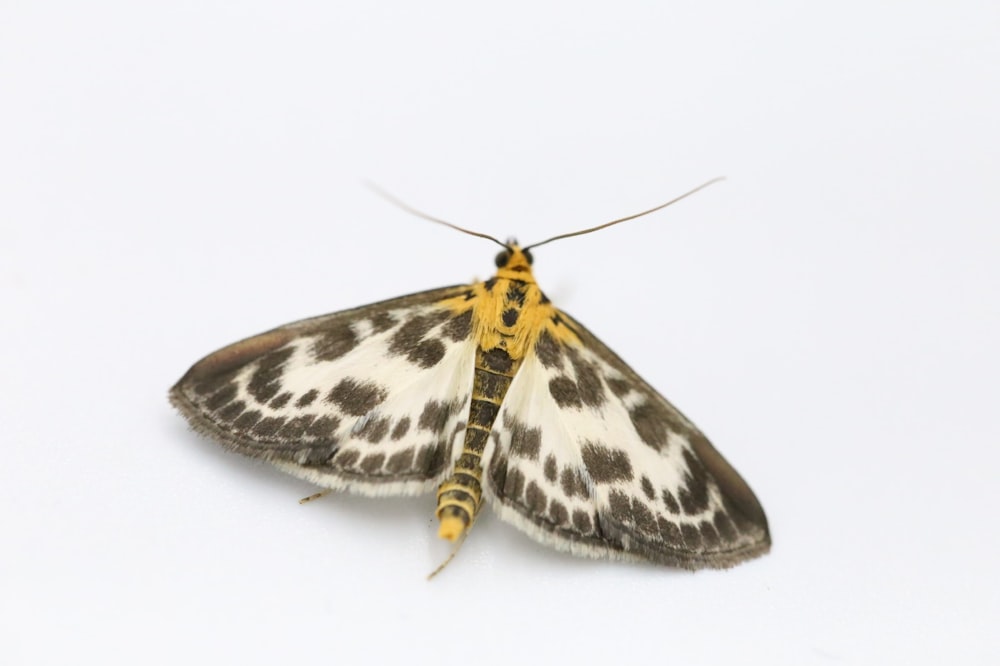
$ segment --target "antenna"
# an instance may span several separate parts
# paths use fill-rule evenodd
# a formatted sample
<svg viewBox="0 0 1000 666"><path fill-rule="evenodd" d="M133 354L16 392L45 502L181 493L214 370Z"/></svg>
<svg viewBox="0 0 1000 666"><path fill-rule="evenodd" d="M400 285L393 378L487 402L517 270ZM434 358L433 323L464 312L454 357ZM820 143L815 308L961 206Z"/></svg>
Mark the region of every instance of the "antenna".
<svg viewBox="0 0 1000 666"><path fill-rule="evenodd" d="M579 231L561 234L523 248L525 251L557 240L590 233L627 221L653 213L669 206L715 183L722 181L726 177L716 177L677 197L667 202L645 211L624 217L590 228Z"/></svg>
<svg viewBox="0 0 1000 666"><path fill-rule="evenodd" d="M578 231L558 235L523 248L526 251L554 241L590 233L656 212L682 200L709 186L726 179L724 177L716 177L673 199L650 209L593 227ZM507 249L508 245L487 234L470 230L423 212L402 201L372 182L365 181L366 186L381 197L404 211L428 221L446 226L463 233L492 241Z"/></svg>
<svg viewBox="0 0 1000 666"><path fill-rule="evenodd" d="M366 184L370 189L383 198L401 209L411 214L431 222L441 224L466 234L490 240L507 249L507 245L495 238L484 233L473 231L456 225L447 221L434 217L419 210L405 203L370 181L366 181Z"/></svg>

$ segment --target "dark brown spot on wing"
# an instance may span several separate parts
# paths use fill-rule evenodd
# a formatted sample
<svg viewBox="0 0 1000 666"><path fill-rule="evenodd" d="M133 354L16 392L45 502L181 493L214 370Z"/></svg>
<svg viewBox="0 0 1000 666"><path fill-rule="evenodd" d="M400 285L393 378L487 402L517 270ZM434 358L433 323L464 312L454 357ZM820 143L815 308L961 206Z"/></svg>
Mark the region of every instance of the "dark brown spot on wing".
<svg viewBox="0 0 1000 666"><path fill-rule="evenodd" d="M310 389L297 400L295 404L299 408L303 408L311 405L319 395L319 391L315 389Z"/></svg>
<svg viewBox="0 0 1000 666"><path fill-rule="evenodd" d="M525 478L524 474L516 467L508 466L503 491L503 495L509 498L519 498L524 490Z"/></svg>
<svg viewBox="0 0 1000 666"><path fill-rule="evenodd" d="M387 312L383 311L374 315L371 319L373 330L377 333L385 332L395 326L397 322L393 316Z"/></svg>
<svg viewBox="0 0 1000 666"><path fill-rule="evenodd" d="M498 451L494 455L490 463L489 470L489 475L494 487L501 491L504 487L507 473L507 466L508 464L507 457Z"/></svg>
<svg viewBox="0 0 1000 666"><path fill-rule="evenodd" d="M385 454L377 453L379 454L372 454L366 455L364 459L361 462L359 466L364 472L371 474L378 472L381 468L385 459Z"/></svg>
<svg viewBox="0 0 1000 666"><path fill-rule="evenodd" d="M446 310L436 310L431 313L416 316L409 320L402 323L399 328L390 338L389 352L394 355L409 356L421 343L430 330L449 317Z"/></svg>
<svg viewBox="0 0 1000 666"><path fill-rule="evenodd" d="M313 415L296 416L288 420L278 433L278 436L285 439L301 439L305 434L307 429L317 417Z"/></svg>
<svg viewBox="0 0 1000 666"><path fill-rule="evenodd" d="M579 353L571 349L570 359L573 366L576 379L576 384L579 396L583 403L591 407L599 407L606 401L605 391L599 375L592 364L582 359Z"/></svg>
<svg viewBox="0 0 1000 666"><path fill-rule="evenodd" d="M682 523L680 527L683 538L687 548L691 550L701 550L702 543L702 539L700 530L694 526L688 523Z"/></svg>
<svg viewBox="0 0 1000 666"><path fill-rule="evenodd" d="M683 433L686 429L678 427L682 423L662 403L654 399L648 399L629 410L629 416L634 428L642 441L658 451L662 451L668 444L668 431Z"/></svg>
<svg viewBox="0 0 1000 666"><path fill-rule="evenodd" d="M633 471L628 456L620 450L613 450L594 442L587 441L581 449L581 454L588 473L595 483L610 483L620 481L627 481L633 479Z"/></svg>
<svg viewBox="0 0 1000 666"><path fill-rule="evenodd" d="M397 441L406 435L409 430L410 425L410 421L409 417L403 417L394 427L391 434L391 440Z"/></svg>
<svg viewBox="0 0 1000 666"><path fill-rule="evenodd" d="M585 481L579 472L571 468L567 467L562 470L560 477L560 484L567 497L571 498L578 495L582 498L588 497L589 493Z"/></svg>
<svg viewBox="0 0 1000 666"><path fill-rule="evenodd" d="M427 402L418 420L418 428L436 433L444 430L453 413L457 408L454 403L448 403L431 400Z"/></svg>
<svg viewBox="0 0 1000 666"><path fill-rule="evenodd" d="M446 352L446 348L442 342L435 338L422 341L407 354L407 359L411 362L424 368L430 368L437 364L444 356Z"/></svg>
<svg viewBox="0 0 1000 666"><path fill-rule="evenodd" d="M713 524L706 521L700 523L699 527L701 534L702 540L706 548L710 550L718 548L720 541L718 532L714 528Z"/></svg>
<svg viewBox="0 0 1000 666"><path fill-rule="evenodd" d="M559 344L550 336L547 330L543 330L540 335L535 345L535 352L539 360L545 368L562 368L562 351Z"/></svg>
<svg viewBox="0 0 1000 666"><path fill-rule="evenodd" d="M631 522L631 504L628 495L618 490L612 490L609 494L609 511L611 515L617 522L626 524Z"/></svg>
<svg viewBox="0 0 1000 666"><path fill-rule="evenodd" d="M322 439L332 437L340 425L340 419L332 415L325 415L319 417L308 426L305 433L307 436Z"/></svg>
<svg viewBox="0 0 1000 666"><path fill-rule="evenodd" d="M664 504L669 511L674 514L680 514L680 506L671 491L665 488L662 492L662 497Z"/></svg>
<svg viewBox="0 0 1000 666"><path fill-rule="evenodd" d="M544 475L547 480L553 483L555 483L558 477L558 468L555 456L549 455L546 458L544 465Z"/></svg>
<svg viewBox="0 0 1000 666"><path fill-rule="evenodd" d="M657 532L657 522L654 515L645 504L638 498L633 497L631 503L631 522L639 530L648 534L652 534Z"/></svg>
<svg viewBox="0 0 1000 666"><path fill-rule="evenodd" d="M269 404L269 408L277 410L283 407L289 402L292 397L292 393L286 391L280 394L272 400Z"/></svg>
<svg viewBox="0 0 1000 666"><path fill-rule="evenodd" d="M471 309L453 318L447 322L442 329L443 334L453 341L457 342L468 339L471 335L472 315Z"/></svg>
<svg viewBox="0 0 1000 666"><path fill-rule="evenodd" d="M285 423L285 419L278 417L264 417L253 427L252 431L255 436L266 438L274 436Z"/></svg>
<svg viewBox="0 0 1000 666"><path fill-rule="evenodd" d="M205 408L210 411L214 411L218 410L229 403L234 400L238 392L237 384L233 383L229 383L213 393L205 403Z"/></svg>
<svg viewBox="0 0 1000 666"><path fill-rule="evenodd" d="M525 490L525 499L526 507L533 513L537 515L541 515L545 513L548 500L545 494L535 482L531 480L528 484Z"/></svg>
<svg viewBox="0 0 1000 666"><path fill-rule="evenodd" d="M550 380L549 385L549 390L552 397L560 407L565 408L571 407L578 408L582 406L582 401L576 385L572 380L564 376L558 376Z"/></svg>
<svg viewBox="0 0 1000 666"><path fill-rule="evenodd" d="M620 398L628 394L632 389L632 384L627 380L620 378L612 378L607 380L608 386L614 395Z"/></svg>
<svg viewBox="0 0 1000 666"><path fill-rule="evenodd" d="M588 514L582 510L578 509L573 511L572 522L576 530L582 534L589 534L593 528L592 522Z"/></svg>
<svg viewBox="0 0 1000 666"><path fill-rule="evenodd" d="M362 437L372 443L379 443L385 438L389 431L389 419L384 417L382 418L371 418L366 421L361 428L355 432L355 436Z"/></svg>
<svg viewBox="0 0 1000 666"><path fill-rule="evenodd" d="M549 515L551 520L557 525L562 525L568 523L569 515L567 507L554 498L550 500L549 509Z"/></svg>
<svg viewBox="0 0 1000 666"><path fill-rule="evenodd" d="M315 467L324 467L328 465L338 450L335 444L326 446L312 447L303 450L299 453L298 460L299 464Z"/></svg>
<svg viewBox="0 0 1000 666"><path fill-rule="evenodd" d="M437 444L424 446L417 452L414 467L428 476L433 476L440 472L445 463L445 447L442 442Z"/></svg>
<svg viewBox="0 0 1000 666"><path fill-rule="evenodd" d="M386 468L389 473L397 474L405 472L412 468L415 455L415 449L411 447L391 455L386 463Z"/></svg>
<svg viewBox="0 0 1000 666"><path fill-rule="evenodd" d="M683 543L681 531L677 524L662 517L658 517L657 522L657 526L660 539L670 545L678 546Z"/></svg>
<svg viewBox="0 0 1000 666"><path fill-rule="evenodd" d="M314 358L319 361L332 361L340 358L356 347L358 343L358 338L349 322L340 321L322 332L313 342L311 352Z"/></svg>
<svg viewBox="0 0 1000 666"><path fill-rule="evenodd" d="M247 392L261 404L265 404L275 396L281 389L280 379L284 371L284 364L291 356L294 350L291 346L270 353L259 360L257 366L250 379L247 386Z"/></svg>
<svg viewBox="0 0 1000 666"><path fill-rule="evenodd" d="M262 413L257 410L243 412L233 422L233 430L248 430L257 424L263 417Z"/></svg>
<svg viewBox="0 0 1000 666"><path fill-rule="evenodd" d="M678 491L678 499L685 513L689 515L700 514L708 508L709 497L708 478L706 472L698 459L689 451L685 449L683 456L687 467L687 471L684 476L684 482L686 487Z"/></svg>
<svg viewBox="0 0 1000 666"><path fill-rule="evenodd" d="M223 388L228 384L235 386L232 381L238 371L228 371L221 374L202 377L192 378L188 385L193 389L195 394L199 396L203 396L214 393ZM188 383L188 375L175 386L172 391L180 390L181 385Z"/></svg>
<svg viewBox="0 0 1000 666"><path fill-rule="evenodd" d="M723 511L717 511L713 518L713 523L718 533L723 540L729 542L735 541L739 536L733 523Z"/></svg>
<svg viewBox="0 0 1000 666"><path fill-rule="evenodd" d="M344 378L328 394L327 401L336 405L348 415L361 416L369 412L383 402L387 396L385 389L371 382L367 382L350 378Z"/></svg>
<svg viewBox="0 0 1000 666"><path fill-rule="evenodd" d="M643 475L641 478L641 487L645 496L651 501L655 498L655 491L653 486L650 480L647 476Z"/></svg>
<svg viewBox="0 0 1000 666"><path fill-rule="evenodd" d="M230 403L218 411L218 417L224 421L232 421L238 417L246 408L245 402L241 400L237 400Z"/></svg>
<svg viewBox="0 0 1000 666"><path fill-rule="evenodd" d="M345 468L350 468L355 466L360 457L360 453L358 450L350 449L343 449L335 456L334 463L338 466Z"/></svg>
<svg viewBox="0 0 1000 666"><path fill-rule="evenodd" d="M529 428L518 421L509 420L504 423L510 430L511 435L510 450L510 456L534 460L538 460L541 443L541 430L538 428Z"/></svg>

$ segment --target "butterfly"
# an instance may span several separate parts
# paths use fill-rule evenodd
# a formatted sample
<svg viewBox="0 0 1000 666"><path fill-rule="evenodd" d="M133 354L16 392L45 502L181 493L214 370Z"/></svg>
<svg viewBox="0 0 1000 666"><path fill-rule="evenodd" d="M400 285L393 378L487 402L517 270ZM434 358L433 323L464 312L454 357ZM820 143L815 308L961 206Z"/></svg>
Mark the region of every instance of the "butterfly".
<svg viewBox="0 0 1000 666"><path fill-rule="evenodd" d="M259 459L324 488L373 496L435 494L440 537L460 544L486 503L503 519L540 542L577 555L641 560L690 569L728 567L769 551L770 535L764 511L748 485L689 420L574 318L556 308L534 281L531 249L560 238L586 233L661 209L715 181L711 181L659 207L583 231L558 236L527 247L463 229L393 201L413 213L500 244L495 276L483 282L435 289L285 325L222 348L197 362L170 390L169 399L197 431L238 452Z"/></svg>

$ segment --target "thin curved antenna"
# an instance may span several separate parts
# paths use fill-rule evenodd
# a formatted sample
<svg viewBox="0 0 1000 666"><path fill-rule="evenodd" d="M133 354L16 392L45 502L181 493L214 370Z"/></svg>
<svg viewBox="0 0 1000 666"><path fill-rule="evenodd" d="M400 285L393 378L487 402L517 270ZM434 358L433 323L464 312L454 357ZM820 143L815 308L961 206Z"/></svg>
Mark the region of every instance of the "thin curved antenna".
<svg viewBox="0 0 1000 666"><path fill-rule="evenodd" d="M558 235L538 243L533 244L522 249L529 250L553 241L594 232L614 225L656 212L692 195L697 192L711 185L720 181L725 180L725 177L716 177L677 197L665 203L639 213L620 218L594 227L579 231Z"/></svg>
<svg viewBox="0 0 1000 666"><path fill-rule="evenodd" d="M509 247L497 239L484 233L478 232L463 228L444 220L432 216L412 207L394 196L375 184L369 181L365 181L366 186L384 199L401 209L411 214L431 222L440 224L470 235L490 240L505 248Z"/></svg>

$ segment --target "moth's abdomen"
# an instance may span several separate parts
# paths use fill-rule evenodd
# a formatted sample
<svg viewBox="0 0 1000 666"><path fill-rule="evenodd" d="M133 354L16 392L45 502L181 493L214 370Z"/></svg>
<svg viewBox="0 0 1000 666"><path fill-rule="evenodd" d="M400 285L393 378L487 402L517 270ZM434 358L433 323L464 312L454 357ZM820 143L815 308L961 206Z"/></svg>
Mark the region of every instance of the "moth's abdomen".
<svg viewBox="0 0 1000 666"><path fill-rule="evenodd" d="M470 528L481 506L482 500L482 457L498 411L521 361L515 360L503 349L497 348L486 351L481 346L477 350L471 405L461 454L456 463L452 476L438 487L438 503L436 514L440 522L439 537L454 541Z"/></svg>

